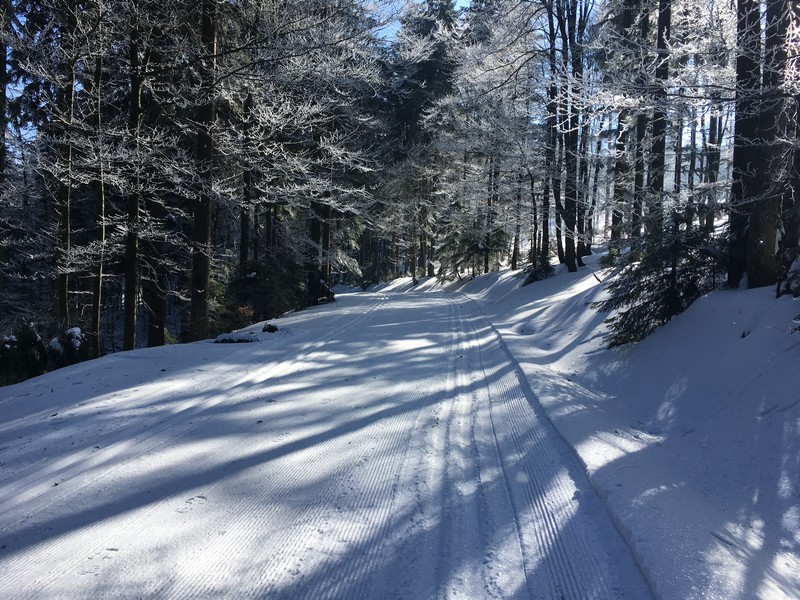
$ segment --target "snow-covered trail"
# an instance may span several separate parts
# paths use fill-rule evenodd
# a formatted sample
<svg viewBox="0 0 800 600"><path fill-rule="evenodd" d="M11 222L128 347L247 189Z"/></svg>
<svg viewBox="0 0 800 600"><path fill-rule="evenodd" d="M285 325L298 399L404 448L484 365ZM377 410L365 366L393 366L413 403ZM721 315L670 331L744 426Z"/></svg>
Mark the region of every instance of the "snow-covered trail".
<svg viewBox="0 0 800 600"><path fill-rule="evenodd" d="M278 320L281 331L252 344L195 344L126 353L87 363L0 391L0 597L86 597L438 598L645 599L650 594L627 549L574 457L546 419L497 333L466 296L351 294L331 305Z"/></svg>

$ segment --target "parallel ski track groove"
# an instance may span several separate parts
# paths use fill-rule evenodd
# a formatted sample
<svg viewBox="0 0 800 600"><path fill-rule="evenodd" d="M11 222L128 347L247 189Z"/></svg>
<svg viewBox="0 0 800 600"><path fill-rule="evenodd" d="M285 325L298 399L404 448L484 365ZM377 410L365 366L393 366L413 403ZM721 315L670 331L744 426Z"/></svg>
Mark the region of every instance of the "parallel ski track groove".
<svg viewBox="0 0 800 600"><path fill-rule="evenodd" d="M498 474L502 473L502 458L496 433L491 423L491 401L489 389L485 377L478 377L476 373L483 373L480 342L470 321L465 314L466 303L462 297L451 301L457 302L462 343L465 348L459 374L463 387L470 390L469 400L472 406L472 416L471 433L474 446L473 450L476 463L481 533L485 579L485 591L490 597L501 598L514 596L518 594L514 581L507 581L508 577L499 575L509 565L501 563L511 561L519 565L521 582L527 582L526 566L518 522L514 517L513 534L516 542L513 557L506 554L499 556L501 540L491 541L490 532L498 534L504 523L497 521L498 516L507 518L515 515L510 491L507 485L496 488L490 478L490 473ZM490 501L490 487L492 496Z"/></svg>
<svg viewBox="0 0 800 600"><path fill-rule="evenodd" d="M492 365L513 365L490 390L492 411L492 424L497 435L496 421L502 410L508 410L509 417L503 421L512 437L515 457L503 456L502 461L507 486L513 502L523 540L523 549L528 545L525 540L533 531L536 542L535 555L547 566L548 582L528 580L528 590L532 597L598 600L615 597L613 590L607 587L608 582L591 547L582 536L564 530L550 506L548 494L555 495L555 500L563 506L572 501L568 488L564 486L554 465L560 465L565 458L554 450L561 441L553 432L549 431L543 415L535 406L535 400L527 397L526 386L521 384L519 367L503 344L496 332L476 309L473 314L482 321L482 327L492 339L492 345L497 348L492 354ZM515 461L523 468L528 481L521 483L511 474ZM528 510L536 515L534 521L545 526L526 528L522 518ZM605 587L590 589L587 597L587 582L601 582ZM533 571L532 557L526 557L528 578ZM481 352L480 368L486 379L486 363ZM545 583L549 587L545 595L537 588ZM513 490L523 490L520 499ZM557 487L548 486L548 482L558 482ZM536 464L529 464L531 457L535 457ZM529 424L524 432L521 428L521 424ZM477 330L472 326L472 334L477 336ZM498 353L503 355L502 360L497 357ZM531 424L532 414L535 418Z"/></svg>

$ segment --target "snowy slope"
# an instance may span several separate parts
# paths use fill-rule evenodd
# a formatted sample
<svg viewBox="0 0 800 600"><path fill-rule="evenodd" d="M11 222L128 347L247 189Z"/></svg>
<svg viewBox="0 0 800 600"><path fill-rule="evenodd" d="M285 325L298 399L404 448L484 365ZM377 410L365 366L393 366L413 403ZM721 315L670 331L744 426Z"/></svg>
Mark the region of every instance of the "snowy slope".
<svg viewBox="0 0 800 600"><path fill-rule="evenodd" d="M508 270L445 289L431 280L400 280L371 293L340 294L335 304L277 319L277 334L250 328L258 342L245 344L198 343L112 355L0 390L0 597L48 597L509 598L683 599L800 599L800 334L789 333L800 303L767 290L714 292L637 346L608 351L603 345L603 317L585 304L601 297L603 273L588 268L523 287Z"/></svg>

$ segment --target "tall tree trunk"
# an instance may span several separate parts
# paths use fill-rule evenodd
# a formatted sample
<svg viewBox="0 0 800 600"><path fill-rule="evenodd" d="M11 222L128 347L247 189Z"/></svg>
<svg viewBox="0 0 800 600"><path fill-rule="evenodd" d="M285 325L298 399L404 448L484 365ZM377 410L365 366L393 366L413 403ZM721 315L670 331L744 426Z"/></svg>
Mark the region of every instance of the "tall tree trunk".
<svg viewBox="0 0 800 600"><path fill-rule="evenodd" d="M518 266L518 263L520 248L521 218L522 190L522 183L523 179L521 175L518 175L517 180L517 185L514 218L514 235L511 260L511 269L516 270Z"/></svg>
<svg viewBox="0 0 800 600"><path fill-rule="evenodd" d="M148 312L147 347L156 347L165 345L166 307L166 293L168 282L168 274L164 264L165 242L161 235L168 233L164 232L156 235L147 245L150 264L150 276L144 283L142 292L144 303ZM154 225L163 230L166 218L166 211L163 203L149 195L146 204L149 217Z"/></svg>
<svg viewBox="0 0 800 600"><path fill-rule="evenodd" d="M141 113L141 90L143 81L139 57L140 48L139 15L140 8L136 0L131 5L132 12L131 17L129 47L129 79L130 83L128 131L133 143L135 176L132 190L127 199L127 230L125 250L124 289L123 350L133 350L136 346L136 337L139 283L139 245L140 175L141 161L139 155L139 137Z"/></svg>
<svg viewBox="0 0 800 600"><path fill-rule="evenodd" d="M542 210L541 223L539 216L539 211L536 204L536 180L531 172L529 178L531 201L531 209L533 213L533 229L531 237L531 244L530 261L531 265L535 265L541 258L543 253L549 262L550 258L544 251L545 237L547 237L547 244L550 244L549 233L549 226L544 223L545 217L549 220L550 216L550 188L545 177L544 189L542 195Z"/></svg>
<svg viewBox="0 0 800 600"><path fill-rule="evenodd" d="M758 183L756 176L759 159L756 143L758 132L758 97L760 93L761 73L761 25L759 0L737 0L736 110L734 129L732 179L729 223L728 282L729 287L737 287L747 268L747 251L748 203L752 202Z"/></svg>
<svg viewBox="0 0 800 600"><path fill-rule="evenodd" d="M322 240L322 221L321 216L323 207L319 202L312 201L310 207L309 224L308 222L311 245L308 251L306 266L307 276L307 303L312 306L317 304L321 294L321 289L320 280L322 275L321 268Z"/></svg>
<svg viewBox="0 0 800 600"><path fill-rule="evenodd" d="M617 132L615 145L613 174L614 186L611 214L611 229L610 238L613 243L621 240L623 232L623 222L627 207L632 205L632 196L631 185L633 178L633 170L630 147L630 136L632 115L628 109L622 109L617 116ZM633 53L637 47L636 40L638 34L634 27L639 9L639 0L625 0L619 14L617 27L623 40L623 46L626 53Z"/></svg>
<svg viewBox="0 0 800 600"><path fill-rule="evenodd" d="M659 7L657 23L657 60L655 74L654 107L652 125L652 146L648 174L648 186L652 200L649 212L649 228L654 234L659 235L663 228L664 215L663 211L666 158L666 132L667 126L666 101L666 84L669 74L669 45L671 25L671 0L659 0Z"/></svg>
<svg viewBox="0 0 800 600"><path fill-rule="evenodd" d="M630 117L628 111L620 111L618 116L617 133L615 144L614 183L614 194L612 202L611 229L610 238L612 243L618 241L622 238L622 228L624 211L629 202L630 190L629 183L631 168L628 145L629 132L627 121Z"/></svg>
<svg viewBox="0 0 800 600"><path fill-rule="evenodd" d="M674 165L673 192L675 195L676 201L679 200L683 189L683 181L684 171L683 166L684 158L683 135L684 120L682 115L679 115L674 126L675 133L674 146ZM687 206L687 215L690 225L693 220L693 216L694 206ZM683 95L683 89L678 94Z"/></svg>
<svg viewBox="0 0 800 600"><path fill-rule="evenodd" d="M252 168L248 165L244 170L242 176L243 194L240 218L240 242L239 269L241 277L247 274L250 245L250 217L252 209L252 187L253 173ZM248 92L243 104L244 136L244 143L248 153L251 145L250 132L252 126L251 113L253 97L251 92Z"/></svg>
<svg viewBox="0 0 800 600"><path fill-rule="evenodd" d="M332 239L331 233L332 213L332 209L330 205L324 206L324 219L322 225L322 234L321 238L322 252L322 274L327 285L331 285L331 271Z"/></svg>
<svg viewBox="0 0 800 600"><path fill-rule="evenodd" d="M211 234L210 230L214 152L214 143L212 131L215 116L214 87L217 48L216 21L216 0L202 0L200 8L201 18L201 42L203 58L200 70L201 89L204 96L197 110L197 138L196 163L199 179L199 191L194 208L194 224L192 236L193 248L193 255L191 285L191 303L189 335L191 340L199 340L207 338L210 332L209 315L209 296L211 253Z"/></svg>
<svg viewBox="0 0 800 600"><path fill-rule="evenodd" d="M547 140L545 152L546 167L554 202L556 243L559 262L563 264L564 260L564 252L561 231L561 215L562 211L561 192L561 159L558 130L559 124L559 74L557 62L557 32L552 3L546 3L546 8L548 15L548 51L549 74L547 114ZM543 268L547 268L549 264L549 231L545 240L544 228L543 233L541 262ZM547 219L549 223L549 188L544 201L544 206L547 212ZM550 225L543 223L543 228ZM545 217L543 210L543 222Z"/></svg>
<svg viewBox="0 0 800 600"><path fill-rule="evenodd" d="M58 213L58 247L55 255L57 272L55 293L56 309L56 320L60 328L65 329L69 324L69 284L67 260L71 247L71 203L73 158L72 135L74 112L74 99L76 79L76 69L74 53L75 38L77 31L77 3L72 0L65 11L65 22L62 27L62 36L63 52L68 57L63 66L65 79L57 93L57 108L60 122L56 127L61 136L58 150L61 164L57 192L56 205Z"/></svg>
<svg viewBox="0 0 800 600"><path fill-rule="evenodd" d="M690 227L694 226L696 217L698 216L699 210L698 200L695 191L696 186L697 168L697 113L696 108L692 107L689 114L690 124L689 155L687 169L687 186L688 200L691 213L687 217L687 221Z"/></svg>
<svg viewBox="0 0 800 600"><path fill-rule="evenodd" d="M793 248L800 245L800 149L797 145L800 145L800 95L793 97L793 137L794 142L793 157L793 166L791 180L789 187L790 197L783 209L783 218L785 233L784 244L785 248ZM795 5L795 22L800 24L800 6Z"/></svg>
<svg viewBox="0 0 800 600"><path fill-rule="evenodd" d="M645 142L649 119L647 113L641 109L636 118L636 135L634 153L634 179L633 202L631 220L631 234L635 237L642 237L642 223L644 206L645 158ZM641 48L648 48L649 22L649 13L645 4L642 0L638 0L639 18L639 43ZM647 86L647 76L641 72L637 77L637 83L641 86Z"/></svg>
<svg viewBox="0 0 800 600"><path fill-rule="evenodd" d="M588 255L592 254L593 237L595 217L597 211L601 165L602 141L602 135L598 135L594 150L592 182L591 201L587 223L587 233L586 248ZM605 113L601 118L600 127L599 131L602 132L605 126ZM609 115L609 127L612 127L612 121Z"/></svg>
<svg viewBox="0 0 800 600"><path fill-rule="evenodd" d="M777 247L777 235L782 204L785 192L790 183L789 171L791 167L787 160L792 151L786 141L789 124L784 98L784 84L788 53L787 36L789 29L789 0L768 0L767 5L764 44L763 84L759 115L760 162L758 182L760 189L751 205L749 226L747 232L747 268L748 286L752 288L773 285L778 278Z"/></svg>
<svg viewBox="0 0 800 600"><path fill-rule="evenodd" d="M89 335L91 356L95 358L100 357L102 351L101 344L102 287L104 272L104 266L106 235L105 214L105 185L103 152L104 148L101 98L102 100L102 56L98 55L95 61L95 69L93 85L97 103L96 110L96 135L99 151L98 175L92 186L94 190L97 206L96 220L98 229L97 237L98 247L98 255L92 279L92 302L90 331Z"/></svg>
<svg viewBox="0 0 800 600"><path fill-rule="evenodd" d="M587 251L587 230L590 228L587 224L588 205L589 173L588 147L589 137L590 119L585 115L579 112L579 130L580 134L577 184L576 223L576 260L579 266L584 266L582 258L589 255Z"/></svg>
<svg viewBox="0 0 800 600"><path fill-rule="evenodd" d="M427 273L429 277L434 277L435 275L434 256L435 258L435 241L433 235L429 238L428 249L428 254Z"/></svg>
<svg viewBox="0 0 800 600"><path fill-rule="evenodd" d="M7 157L8 150L7 145L8 115L7 105L8 71L7 57L9 49L5 42L8 33L12 11L9 0L1 0L0 5L0 49L0 208L4 207L7 203L6 181ZM5 276L0 268L0 322L2 321L5 311ZM5 238L6 234L6 225L0 217L0 237ZM0 265L3 261L3 245L0 243Z"/></svg>
<svg viewBox="0 0 800 600"><path fill-rule="evenodd" d="M564 156L565 176L563 209L561 213L561 220L563 224L564 248L564 263L570 272L577 272L578 264L576 250L576 230L578 191L577 186L579 151L579 116L578 99L582 82L582 57L577 44L576 28L577 10L577 0L557 4L557 14L563 49L563 66L565 71L572 68L572 84L565 83L562 89L564 124L562 136Z"/></svg>
<svg viewBox="0 0 800 600"><path fill-rule="evenodd" d="M715 97L712 101L712 112L710 118L706 156L706 171L705 176L709 186L709 190L706 205L705 221L703 225L705 231L708 235L713 232L716 215L717 197L716 185L718 180L721 161L721 144L723 121L721 117L721 108L719 99Z"/></svg>
<svg viewBox="0 0 800 600"><path fill-rule="evenodd" d="M168 275L165 259L167 236L175 232L167 225L167 211L163 201L150 190L145 197L145 207L152 230L148 242L140 251L142 258L149 266L149 276L142 282L142 292L143 302L148 314L146 335L148 347L164 346L166 339L165 330L166 324ZM165 62L164 48L166 40L162 31L157 27L148 32L149 44L147 50L149 57L146 69L160 79L156 86L166 85L164 71L160 66ZM151 132L160 131L163 125L164 109L158 97L152 93L147 95L147 101L142 103L142 119L149 125ZM148 171L155 172L154 166L148 166Z"/></svg>

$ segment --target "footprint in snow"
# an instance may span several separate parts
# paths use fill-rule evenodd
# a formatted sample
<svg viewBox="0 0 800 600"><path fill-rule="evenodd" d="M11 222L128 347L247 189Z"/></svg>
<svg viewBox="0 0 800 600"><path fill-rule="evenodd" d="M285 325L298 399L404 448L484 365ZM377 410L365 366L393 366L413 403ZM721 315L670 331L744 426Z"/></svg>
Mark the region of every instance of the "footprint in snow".
<svg viewBox="0 0 800 600"><path fill-rule="evenodd" d="M187 499L182 507L176 509L177 512L182 513L186 513L194 509L194 508L207 502L207 498L202 495L198 495Z"/></svg>
<svg viewBox="0 0 800 600"><path fill-rule="evenodd" d="M82 567L78 569L78 574L85 576L95 576L99 574L102 568L102 561L112 560L119 550L113 547L107 547L94 552L86 557L87 562Z"/></svg>

